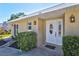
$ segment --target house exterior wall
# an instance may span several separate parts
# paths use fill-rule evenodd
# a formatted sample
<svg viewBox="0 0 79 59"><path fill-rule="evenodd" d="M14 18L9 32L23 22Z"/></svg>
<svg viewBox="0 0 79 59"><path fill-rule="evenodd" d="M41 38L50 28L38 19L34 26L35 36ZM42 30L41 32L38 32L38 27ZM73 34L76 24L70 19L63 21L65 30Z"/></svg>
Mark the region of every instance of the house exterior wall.
<svg viewBox="0 0 79 59"><path fill-rule="evenodd" d="M16 24L20 25L18 27L18 32L27 32L28 30L28 22L32 22L32 30L37 33L37 47L41 47L45 42L45 37L46 39L45 35L46 36L45 32L46 33L45 29L46 30L45 26L46 27L45 25L47 24L45 24L46 20L41 19L37 17L32 17L30 18L25 19L18 21L14 21L16 22L9 23L9 29L11 29L12 36L13 34L14 36L14 26L12 25ZM36 21L36 25L34 25L34 21Z"/></svg>
<svg viewBox="0 0 79 59"><path fill-rule="evenodd" d="M64 35L66 36L67 35L75 35L79 36L79 6L75 6L73 7L67 8L65 12L65 20L64 25L65 31ZM73 14L75 17L75 22L73 23L70 22L70 16Z"/></svg>
<svg viewBox="0 0 79 59"><path fill-rule="evenodd" d="M38 21L38 28L39 32L38 37L39 35L38 40L38 45L43 46L41 45L46 44L46 40L45 42L46 38L46 21L50 20L50 19L54 20L58 19L62 19L63 21L63 35L66 35L64 36L69 35L75 35L79 36L79 5L75 6L73 6L65 9L65 11L61 17L58 17L58 16L54 18L53 17L48 19L43 19L39 18ZM75 16L75 22L73 23L70 22L70 16L73 15ZM49 15L48 14L48 16L49 16Z"/></svg>
<svg viewBox="0 0 79 59"><path fill-rule="evenodd" d="M42 35L43 35L41 31L43 30L42 25L43 24L42 20L38 20L38 18L36 17L33 17L29 18L18 21L10 23L9 22L9 26L10 24L9 29L11 29L11 32L13 36L14 34L14 26L12 25L16 24L20 25L18 27L18 32L27 32L28 30L28 22L32 22L32 31L36 32L37 34L37 47L40 47L42 43ZM34 21L36 21L36 25L34 25Z"/></svg>
<svg viewBox="0 0 79 59"><path fill-rule="evenodd" d="M61 17L57 17L53 18L54 17L47 19L39 19L38 24L39 25L38 28L40 28L40 40L41 44L40 42L41 45L46 43L45 39L46 41L46 21L50 20L50 19L54 20L58 19L62 19L63 21L63 35L66 35L64 36L69 35L75 35L79 36L79 5L75 6L73 6L65 9L65 11ZM75 16L75 22L73 23L70 22L70 16L73 15ZM48 14L48 16L49 16L49 15Z"/></svg>
<svg viewBox="0 0 79 59"><path fill-rule="evenodd" d="M56 20L60 19L63 20L63 15L62 17L58 17L45 19L38 18L38 28L39 32L38 37L38 43L39 47L43 47L46 43L47 45L46 38L46 21L52 20Z"/></svg>
<svg viewBox="0 0 79 59"><path fill-rule="evenodd" d="M12 31L11 32L13 35L14 33L14 28L13 30L14 26L12 25L17 24L18 24L18 32L24 32L28 31L28 22L32 22L32 30L38 32L36 31L37 27L37 24L35 28L34 29L33 21L36 21L38 24L38 19L33 17L33 18L24 19L22 20L9 23L10 24L9 28L10 26Z"/></svg>
<svg viewBox="0 0 79 59"><path fill-rule="evenodd" d="M39 31L38 36L38 47L44 46L43 45L45 42L45 40L46 36L45 38L46 33L45 35L46 31L45 27L46 21L46 20L38 18L38 33Z"/></svg>
<svg viewBox="0 0 79 59"><path fill-rule="evenodd" d="M13 35L14 33L13 24L18 24L19 25L18 32L27 32L28 30L28 22L32 22L32 29L34 31L37 33L37 47L40 47L47 42L45 41L46 39L46 21L50 20L51 18L51 20L62 19L63 21L63 30L64 28L63 33L65 35L79 35L79 6L74 6L76 7L70 7L65 10L64 14L60 17L56 16L58 17L52 18L54 17L47 19L43 19L36 17L32 17L18 21L17 21L10 23L10 26L12 31L11 31ZM74 23L70 23L70 16L73 14L75 17L75 22ZM35 21L36 21L36 25L33 24L34 22ZM48 16L49 16L49 15L48 14Z"/></svg>
<svg viewBox="0 0 79 59"><path fill-rule="evenodd" d="M27 31L27 27L26 29L27 23L26 25L27 21L28 20L21 20L23 21L18 21L10 23L11 28L11 32L13 36L14 34L14 24L18 24L18 32L22 32Z"/></svg>

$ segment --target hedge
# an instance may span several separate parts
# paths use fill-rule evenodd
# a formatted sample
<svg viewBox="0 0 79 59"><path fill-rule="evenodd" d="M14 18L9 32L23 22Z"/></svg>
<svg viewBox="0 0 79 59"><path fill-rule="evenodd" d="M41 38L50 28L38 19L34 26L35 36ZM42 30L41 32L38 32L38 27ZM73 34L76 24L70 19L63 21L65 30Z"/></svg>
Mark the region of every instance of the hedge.
<svg viewBox="0 0 79 59"><path fill-rule="evenodd" d="M64 36L63 39L63 51L65 56L79 56L79 36Z"/></svg>
<svg viewBox="0 0 79 59"><path fill-rule="evenodd" d="M20 47L21 50L27 51L32 49L36 47L37 40L36 37L36 33L34 32L20 32L22 33L18 33L16 37L14 39L16 40L18 47Z"/></svg>

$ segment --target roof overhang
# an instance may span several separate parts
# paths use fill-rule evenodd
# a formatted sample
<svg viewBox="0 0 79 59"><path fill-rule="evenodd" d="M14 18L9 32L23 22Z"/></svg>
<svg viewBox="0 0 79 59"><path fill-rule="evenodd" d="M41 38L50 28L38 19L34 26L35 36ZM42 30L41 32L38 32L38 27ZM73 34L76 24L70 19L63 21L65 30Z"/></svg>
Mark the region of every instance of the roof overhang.
<svg viewBox="0 0 79 59"><path fill-rule="evenodd" d="M17 21L21 20L35 16L37 16L41 18L44 18L49 17L47 18L51 17L60 16L64 13L65 9L65 8L70 7L75 5L79 5L76 3L63 3L56 5L56 6L45 9L39 11L28 15L14 20L8 21L8 23Z"/></svg>
<svg viewBox="0 0 79 59"><path fill-rule="evenodd" d="M65 9L59 9L61 10L57 10L44 13L38 15L39 18L43 19L47 19L59 17L62 17L65 11Z"/></svg>

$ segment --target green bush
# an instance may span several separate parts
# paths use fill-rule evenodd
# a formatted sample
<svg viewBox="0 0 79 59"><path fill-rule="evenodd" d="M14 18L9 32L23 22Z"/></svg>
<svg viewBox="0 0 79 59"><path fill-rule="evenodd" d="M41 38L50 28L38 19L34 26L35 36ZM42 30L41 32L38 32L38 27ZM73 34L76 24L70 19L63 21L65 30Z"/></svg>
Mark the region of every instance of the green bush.
<svg viewBox="0 0 79 59"><path fill-rule="evenodd" d="M36 42L37 38L36 40L36 33L34 32L20 32L22 33L18 33L18 35L14 38L17 42L18 48L19 46L21 50L27 51L32 49L36 47L37 40Z"/></svg>
<svg viewBox="0 0 79 59"><path fill-rule="evenodd" d="M0 41L3 40L2 35L0 35Z"/></svg>
<svg viewBox="0 0 79 59"><path fill-rule="evenodd" d="M65 56L79 56L79 36L64 36L63 39L63 51Z"/></svg>

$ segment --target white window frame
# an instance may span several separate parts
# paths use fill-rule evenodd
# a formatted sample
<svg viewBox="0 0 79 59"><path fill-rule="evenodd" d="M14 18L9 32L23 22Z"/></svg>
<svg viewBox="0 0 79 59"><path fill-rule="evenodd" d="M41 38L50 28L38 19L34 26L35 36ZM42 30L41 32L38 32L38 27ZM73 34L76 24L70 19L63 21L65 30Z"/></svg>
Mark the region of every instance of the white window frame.
<svg viewBox="0 0 79 59"><path fill-rule="evenodd" d="M28 31L32 31L32 26L32 22L29 22L28 21ZM30 30L29 27L30 25L31 26L31 28ZM31 25L30 24L29 26L29 23L31 23Z"/></svg>

